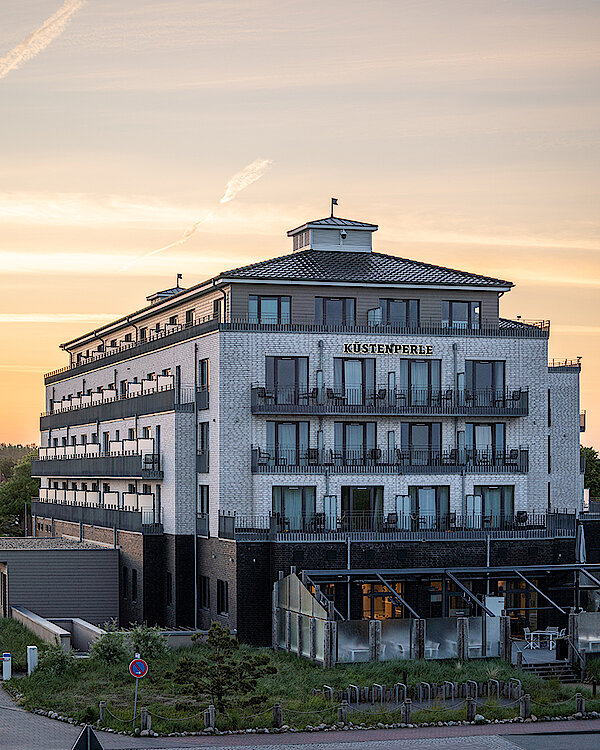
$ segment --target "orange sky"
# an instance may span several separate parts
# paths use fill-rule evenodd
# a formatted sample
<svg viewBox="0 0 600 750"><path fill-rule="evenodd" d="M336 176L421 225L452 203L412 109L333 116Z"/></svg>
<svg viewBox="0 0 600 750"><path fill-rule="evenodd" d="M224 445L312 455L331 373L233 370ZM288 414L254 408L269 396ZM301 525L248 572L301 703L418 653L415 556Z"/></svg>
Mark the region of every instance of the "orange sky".
<svg viewBox="0 0 600 750"><path fill-rule="evenodd" d="M503 315L552 320L551 357L583 357L582 400L589 426L582 442L600 447L600 323L597 311L600 282L599 226L600 6L595 2L453 0L291 1L173 0L169 1L85 3L61 35L35 57L0 80L1 108L11 116L0 118L0 441L36 441L43 396L42 373L66 364L57 344L142 305L147 294L170 285L181 271L185 286L232 267L289 251L285 230L327 213L329 195L340 197L339 215L379 223L374 249L514 280L518 287L502 299ZM4 14L0 35L0 59L57 10L60 1L23 0ZM218 204L229 176L257 158L274 160L267 173L228 204ZM184 244L146 259L139 256L178 239L194 222L213 211L213 216Z"/></svg>

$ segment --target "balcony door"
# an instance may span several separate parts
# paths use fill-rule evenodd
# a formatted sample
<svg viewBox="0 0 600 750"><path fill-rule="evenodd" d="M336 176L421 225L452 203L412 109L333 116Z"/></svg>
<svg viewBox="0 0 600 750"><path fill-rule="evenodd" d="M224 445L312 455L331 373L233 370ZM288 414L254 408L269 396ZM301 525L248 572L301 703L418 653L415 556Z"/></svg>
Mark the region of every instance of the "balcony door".
<svg viewBox="0 0 600 750"><path fill-rule="evenodd" d="M315 486L300 487L272 486L272 503L273 513L276 517L279 525L286 530L301 530L306 528L311 522L315 514L315 504L316 490Z"/></svg>
<svg viewBox="0 0 600 750"><path fill-rule="evenodd" d="M446 528L449 514L449 486L413 486L409 488L409 493L411 508L411 514L416 521L419 528L423 528L437 530Z"/></svg>
<svg viewBox="0 0 600 750"><path fill-rule="evenodd" d="M266 360L266 383L268 395L272 394L275 403L282 404L298 404L306 400L308 388L308 357L274 357L268 356Z"/></svg>
<svg viewBox="0 0 600 750"><path fill-rule="evenodd" d="M505 361L482 361L474 360L465 362L465 372L466 398L472 400L475 406L489 406L503 403L505 391Z"/></svg>
<svg viewBox="0 0 600 750"><path fill-rule="evenodd" d="M363 465L369 460L376 460L376 422L355 423L347 422L336 422L334 428L335 460L348 464Z"/></svg>
<svg viewBox="0 0 600 750"><path fill-rule="evenodd" d="M481 513L486 526L493 528L501 528L511 521L514 515L514 485L505 485L503 486L474 486L474 497L481 497Z"/></svg>
<svg viewBox="0 0 600 750"><path fill-rule="evenodd" d="M345 399L345 403L352 405L361 405L372 403L375 386L375 361L372 357L367 359L353 358L334 358L334 387L335 393Z"/></svg>
<svg viewBox="0 0 600 750"><path fill-rule="evenodd" d="M439 463L441 456L441 423L401 423L401 446L403 459L414 465L425 465Z"/></svg>
<svg viewBox="0 0 600 750"><path fill-rule="evenodd" d="M383 486L341 486L341 506L343 521L349 530L372 530L377 528L383 518Z"/></svg>
<svg viewBox="0 0 600 750"><path fill-rule="evenodd" d="M318 325L343 326L351 326L355 325L355 316L356 300L353 298L333 298L315 297L315 323Z"/></svg>
<svg viewBox="0 0 600 750"><path fill-rule="evenodd" d="M426 406L432 403L432 399L439 397L441 373L441 360L403 359L400 363L400 369L398 381L398 398L408 405L417 406Z"/></svg>
<svg viewBox="0 0 600 750"><path fill-rule="evenodd" d="M490 463L503 461L505 450L505 425L502 423L467 423L465 433L466 445L468 456L473 459L476 463Z"/></svg>
<svg viewBox="0 0 600 750"><path fill-rule="evenodd" d="M309 443L309 422L277 422L267 421L267 450L276 465L297 465L305 458Z"/></svg>

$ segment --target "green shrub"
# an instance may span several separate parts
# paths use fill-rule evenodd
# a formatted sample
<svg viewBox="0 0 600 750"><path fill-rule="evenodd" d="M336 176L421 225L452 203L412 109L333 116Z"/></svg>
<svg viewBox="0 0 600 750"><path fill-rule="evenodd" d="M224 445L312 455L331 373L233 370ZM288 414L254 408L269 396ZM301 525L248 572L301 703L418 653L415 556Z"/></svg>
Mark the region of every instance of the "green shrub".
<svg viewBox="0 0 600 750"><path fill-rule="evenodd" d="M43 641L36 636L27 628L16 620L8 618L0 618L0 652L10 652L12 657L12 667L13 673L22 672L26 671L27 667L26 648L30 645L34 645L40 648L43 646Z"/></svg>
<svg viewBox="0 0 600 750"><path fill-rule="evenodd" d="M133 627L129 634L133 651L141 656L145 661L159 659L165 656L169 650L166 639L158 627L151 627L145 624L141 624Z"/></svg>
<svg viewBox="0 0 600 750"><path fill-rule="evenodd" d="M75 666L75 659L71 652L65 652L61 645L52 643L44 645L39 656L38 672L44 674L55 676L62 676Z"/></svg>
<svg viewBox="0 0 600 750"><path fill-rule="evenodd" d="M90 658L104 664L117 664L125 661L129 655L125 642L125 633L118 631L108 631L92 644L90 651Z"/></svg>

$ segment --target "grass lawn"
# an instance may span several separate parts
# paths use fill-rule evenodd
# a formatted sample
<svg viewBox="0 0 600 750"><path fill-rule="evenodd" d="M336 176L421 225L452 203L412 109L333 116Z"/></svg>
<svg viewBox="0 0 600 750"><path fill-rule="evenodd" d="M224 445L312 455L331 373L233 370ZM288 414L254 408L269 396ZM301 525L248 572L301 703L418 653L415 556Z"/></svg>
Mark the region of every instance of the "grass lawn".
<svg viewBox="0 0 600 750"><path fill-rule="evenodd" d="M571 714L575 712L575 700L553 707L535 705L536 700L548 705L571 698L579 687L544 681L536 676L521 672L499 660L461 662L453 661L398 661L344 665L327 671L294 655L263 649L278 673L261 678L258 688L265 698L256 708L242 710L234 705L223 715L216 715L219 729L231 729L271 726L271 708L276 701L284 706L284 723L298 728L337 721L336 711L325 698L309 694L312 688L320 688L325 684L337 689L353 684L363 686L379 683L390 686L402 680L403 670L407 672L408 683L456 681L520 678L525 691L532 695L532 712L538 716ZM133 715L134 680L129 674L126 660L120 664L107 666L92 659L73 659L66 669L56 673L37 671L30 677L13 678L12 684L23 696L23 703L28 709L39 708L55 711L82 721L95 722L98 718L98 703L105 699L109 710L123 721L108 717L106 725L118 729L130 728L124 721ZM205 697L186 694L173 680L173 674L180 657L199 655L206 646L197 645L192 648L173 651L149 664L149 675L140 681L138 706L146 706L152 715L152 728L158 732L195 731L203 729L202 712L209 702ZM465 719L463 707L457 710L413 713L413 722ZM350 720L355 723L400 722L399 712L394 715L361 711L350 715ZM508 718L516 715L516 708L497 707L491 699L482 711L486 718ZM600 700L591 702L591 690L581 688L587 700L586 710L600 710ZM257 651L251 647L242 645L238 654L239 659Z"/></svg>
<svg viewBox="0 0 600 750"><path fill-rule="evenodd" d="M28 645L42 646L43 642L28 629L14 619L0 618L0 652L10 652L12 656L12 667L13 673L27 671L27 654L26 649Z"/></svg>

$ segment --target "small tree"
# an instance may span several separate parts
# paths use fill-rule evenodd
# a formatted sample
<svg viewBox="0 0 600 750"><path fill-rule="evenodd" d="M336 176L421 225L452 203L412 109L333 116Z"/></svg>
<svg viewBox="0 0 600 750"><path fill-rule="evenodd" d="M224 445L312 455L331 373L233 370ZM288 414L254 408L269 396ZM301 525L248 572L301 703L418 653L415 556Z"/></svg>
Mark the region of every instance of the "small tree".
<svg viewBox="0 0 600 750"><path fill-rule="evenodd" d="M581 453L585 461L585 471L584 486L590 490L590 499L600 499L600 457L597 451L592 447L587 447L581 446Z"/></svg>
<svg viewBox="0 0 600 750"><path fill-rule="evenodd" d="M35 455L35 451L25 456L15 464L11 477L0 485L0 535L10 535L14 536L23 534L24 519L25 511L29 511L31 498L37 495L41 480L31 477L31 460Z"/></svg>
<svg viewBox="0 0 600 750"><path fill-rule="evenodd" d="M230 631L218 623L212 623L207 635L205 651L197 658L184 657L180 661L174 674L175 681L198 696L207 696L221 713L236 697L241 703L250 704L263 700L262 696L254 694L259 679L276 671L266 654L245 655L240 659L238 655L239 645L237 639L231 636ZM192 639L199 640L198 633Z"/></svg>
<svg viewBox="0 0 600 750"><path fill-rule="evenodd" d="M138 624L133 627L130 633L131 642L134 652L139 653L146 660L154 660L165 656L169 652L167 641L159 627L153 627L146 624Z"/></svg>

